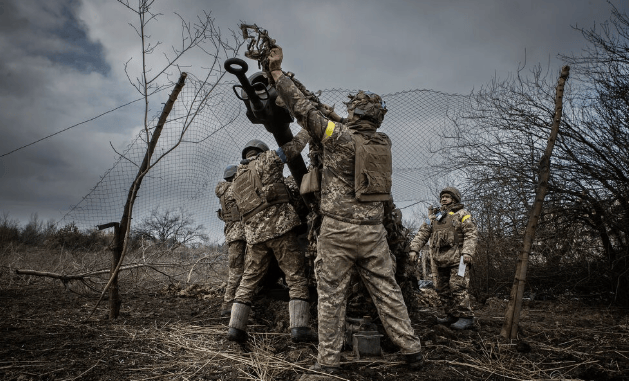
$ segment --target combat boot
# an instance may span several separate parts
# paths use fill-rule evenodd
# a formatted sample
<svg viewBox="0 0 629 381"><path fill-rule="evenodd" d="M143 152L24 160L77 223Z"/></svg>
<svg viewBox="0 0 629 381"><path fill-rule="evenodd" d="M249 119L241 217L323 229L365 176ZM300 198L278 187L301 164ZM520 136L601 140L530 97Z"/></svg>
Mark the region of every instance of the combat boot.
<svg viewBox="0 0 629 381"><path fill-rule="evenodd" d="M437 317L437 322L438 324L449 325L456 322L458 319L452 315L451 314L447 314L447 316L443 318L441 318Z"/></svg>
<svg viewBox="0 0 629 381"><path fill-rule="evenodd" d="M422 367L424 363L423 355L419 352L412 354L404 354L404 359L406 363L410 368L414 369L418 369Z"/></svg>
<svg viewBox="0 0 629 381"><path fill-rule="evenodd" d="M332 374L337 373L340 369L340 367L328 366L320 365L317 361L314 365L309 368L309 370L313 370L314 371L323 373Z"/></svg>
<svg viewBox="0 0 629 381"><path fill-rule="evenodd" d="M469 329L473 327L474 320L472 316L471 318L459 318L455 323L450 325L451 328L458 330L462 330Z"/></svg>
<svg viewBox="0 0 629 381"><path fill-rule="evenodd" d="M251 307L245 304L237 302L234 302L231 309L231 316L229 324L228 336L228 340L233 341L240 342L244 342L247 340L248 336L246 332L246 328Z"/></svg>
<svg viewBox="0 0 629 381"><path fill-rule="evenodd" d="M318 342L318 336L309 326L310 315L309 310L310 307L308 302L304 300L295 299L289 301L289 310L291 337L292 342Z"/></svg>
<svg viewBox="0 0 629 381"><path fill-rule="evenodd" d="M223 317L229 317L231 314L231 310L233 302L229 301L231 302L223 302L221 306L220 316Z"/></svg>

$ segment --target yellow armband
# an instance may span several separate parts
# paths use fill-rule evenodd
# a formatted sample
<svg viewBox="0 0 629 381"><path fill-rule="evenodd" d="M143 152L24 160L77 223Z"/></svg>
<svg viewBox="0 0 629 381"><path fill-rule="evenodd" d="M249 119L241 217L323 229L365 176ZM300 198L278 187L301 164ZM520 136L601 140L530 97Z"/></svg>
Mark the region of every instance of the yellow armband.
<svg viewBox="0 0 629 381"><path fill-rule="evenodd" d="M328 123L325 133L324 139L332 135L334 131L335 127L335 123L331 122L333 121L328 121Z"/></svg>

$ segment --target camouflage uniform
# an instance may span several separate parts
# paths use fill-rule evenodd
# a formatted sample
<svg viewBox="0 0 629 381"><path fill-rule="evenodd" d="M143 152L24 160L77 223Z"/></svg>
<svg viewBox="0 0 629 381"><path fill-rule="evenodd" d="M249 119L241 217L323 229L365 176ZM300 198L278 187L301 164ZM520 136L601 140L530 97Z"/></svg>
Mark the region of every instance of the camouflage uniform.
<svg viewBox="0 0 629 381"><path fill-rule="evenodd" d="M276 83L277 92L301 126L308 130L313 140L322 142L323 148L323 163L320 212L324 215L318 240L317 255L315 262L315 271L319 298L318 303L319 344L318 365L326 367L338 367L344 334L346 306L352 269L356 268L376 305L385 330L393 342L400 347L403 354L420 353L420 341L414 333L400 289L395 280L392 260L387 243L385 229L383 224L384 210L383 202L358 202L354 191L355 145L355 134L375 135L376 125L365 121L360 121L347 125L332 122L326 118L306 99L289 78L282 75ZM383 133L378 136L388 139Z"/></svg>
<svg viewBox="0 0 629 381"><path fill-rule="evenodd" d="M247 244L247 255L245 261L245 269L235 297L237 302L249 305L254 295L256 287L262 279L268 267L270 259L270 251L274 254L280 267L285 274L291 300L292 299L308 300L308 294L307 281L304 274L304 256L299 247L296 235L293 229L302 223L292 204L287 202L273 205L256 213L252 216L248 216L243 223ZM303 130L293 140L276 150L261 152L247 165L256 171L261 181L263 198L267 197L272 184L284 182L283 172L284 163L299 155L309 140L307 133ZM247 166L240 164L234 182Z"/></svg>
<svg viewBox="0 0 629 381"><path fill-rule="evenodd" d="M430 249L433 277L436 283L435 287L445 307L445 312L450 316L458 318L473 318L473 313L470 302L468 291L471 264L466 265L465 275L462 277L458 275L458 268L462 255L468 255L473 258L476 248L478 233L475 223L469 212L465 210L463 204L456 203L447 207L442 207L441 211L447 214L441 221L437 221L434 214L431 214L428 220L424 222L411 242L411 251L419 252L430 239ZM444 224L453 224L453 229L448 233L440 233Z"/></svg>
<svg viewBox="0 0 629 381"><path fill-rule="evenodd" d="M227 284L224 297L224 303L231 303L235 296L236 290L240 283L244 270L244 266L246 247L245 235L243 227L240 220L236 221L230 220L226 221L223 217L226 211L222 210L219 213L219 218L225 222L224 231L225 241L228 246L228 264L229 272ZM221 206L228 210L232 210L236 205L230 181L223 181L218 183L215 192L216 196L220 199L222 196L225 204Z"/></svg>

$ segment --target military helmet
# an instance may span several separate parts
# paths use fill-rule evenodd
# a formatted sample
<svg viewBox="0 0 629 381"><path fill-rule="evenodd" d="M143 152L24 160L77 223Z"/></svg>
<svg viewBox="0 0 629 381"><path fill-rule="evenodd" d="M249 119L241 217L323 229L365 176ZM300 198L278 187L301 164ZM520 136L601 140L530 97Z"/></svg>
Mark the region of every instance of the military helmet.
<svg viewBox="0 0 629 381"><path fill-rule="evenodd" d="M456 203L459 203L461 200L461 194L456 187L445 187L440 193L440 197L445 193L449 193L453 198Z"/></svg>
<svg viewBox="0 0 629 381"><path fill-rule="evenodd" d="M247 143L242 151L242 158L245 159L247 151L248 151L253 148L258 150L262 152L269 150L269 148L265 143L260 140L256 139L252 139L254 140L251 140Z"/></svg>
<svg viewBox="0 0 629 381"><path fill-rule="evenodd" d="M226 180L232 177L236 174L237 170L237 165L228 165L225 169L223 178Z"/></svg>
<svg viewBox="0 0 629 381"><path fill-rule="evenodd" d="M364 91L360 90L357 94L348 96L351 101L345 103L351 120L353 116L357 116L359 119L363 119L371 121L379 126L382 122L387 111L386 104L379 95L368 91Z"/></svg>

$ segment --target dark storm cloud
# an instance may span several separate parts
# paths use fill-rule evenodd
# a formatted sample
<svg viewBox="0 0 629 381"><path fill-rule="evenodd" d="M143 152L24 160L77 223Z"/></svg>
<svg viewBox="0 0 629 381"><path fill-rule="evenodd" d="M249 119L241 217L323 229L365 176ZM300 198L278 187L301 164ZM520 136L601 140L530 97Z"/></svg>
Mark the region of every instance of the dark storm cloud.
<svg viewBox="0 0 629 381"><path fill-rule="evenodd" d="M103 49L102 45L89 41L86 32L87 25L84 24L77 19L75 14L78 1L71 1L68 5L63 7L61 10L62 17L66 20L61 27L51 32L61 39L71 44L73 48L68 51L50 55L49 57L53 62L73 67L82 72L90 72L94 71L106 75L110 72L110 68L103 55Z"/></svg>
<svg viewBox="0 0 629 381"><path fill-rule="evenodd" d="M76 17L82 2L74 0L48 0L44 2L32 0L8 1L0 1L0 49L3 53L0 57L0 103L4 106L0 118L0 154L6 153L101 113L108 107L113 108L125 101L126 95L117 93L105 80L111 69L104 58L102 45L89 39L86 31L88 27ZM112 141L118 146L128 139L129 119L126 110L122 110L113 118L102 117L99 122L110 123L95 134L95 124L88 124L77 130L57 136L4 157L0 159L0 211L10 211L12 216L25 221L33 213L38 212L42 218L58 218L94 184L103 168L110 164L113 156L107 142ZM117 132L122 130L119 118L124 118L125 135L116 137Z"/></svg>
<svg viewBox="0 0 629 381"><path fill-rule="evenodd" d="M606 2L581 0L571 1L443 1L430 0L426 1L293 2L290 13L272 5L254 9L241 3L247 21L267 28L285 49L286 69L293 71L313 88L370 88L374 91L383 93L420 88L428 88L448 92L469 93L472 89L490 81L495 74L504 78L526 62L528 69L538 63L558 71L563 63L556 59L558 53L578 51L584 42L579 32L574 30L571 25L591 27L595 20L603 21L609 18L611 8ZM619 5L627 7L626 2L614 1Z"/></svg>
<svg viewBox="0 0 629 381"><path fill-rule="evenodd" d="M164 14L151 34L163 39L180 32L179 19L170 17L175 10L188 20L194 20L203 9L210 11L226 35L229 28L236 30L240 21L255 23L267 29L285 50L285 69L292 71L312 90L338 88L371 90L382 94L421 88L466 94L491 80L494 75L505 78L526 61L528 69L538 62L557 72L562 64L556 58L558 53L579 54L584 44L582 36L570 26L590 27L609 18L611 7L604 1L571 0L543 1L462 0L384 1L311 1L187 0L183 1L157 1L155 10ZM0 154L4 153L128 102L138 97L126 81L123 65L133 55L132 65L139 62L137 37L128 24L134 16L115 1L87 0L0 0L0 102L3 108L0 118ZM57 217L84 196L116 158L108 142L121 149L130 141L141 122L142 111L139 103L0 159L0 211L7 210L25 222L31 213L38 212L41 218ZM160 101L155 100L150 114L159 112ZM615 4L627 10L628 2L613 0ZM251 73L256 64L250 61Z"/></svg>
<svg viewBox="0 0 629 381"><path fill-rule="evenodd" d="M18 33L28 28L28 20L24 17L20 15L12 0L9 0L0 2L0 32L4 34L9 33L11 34Z"/></svg>
<svg viewBox="0 0 629 381"><path fill-rule="evenodd" d="M76 14L80 2L75 0L49 1L37 7L37 13L30 13L32 2L3 0L3 10L0 14L0 46L4 50L0 60L0 93L11 93L15 95L22 96L35 91L40 92L51 79L46 72L50 65L70 68L83 73L98 72L106 76L111 69L104 59L102 45L89 41L85 31L87 27L77 19Z"/></svg>

